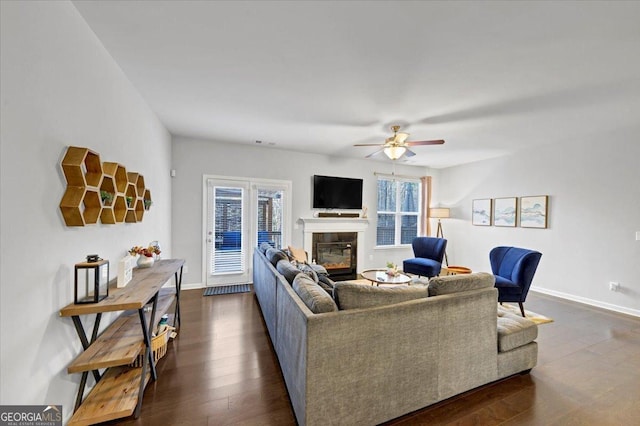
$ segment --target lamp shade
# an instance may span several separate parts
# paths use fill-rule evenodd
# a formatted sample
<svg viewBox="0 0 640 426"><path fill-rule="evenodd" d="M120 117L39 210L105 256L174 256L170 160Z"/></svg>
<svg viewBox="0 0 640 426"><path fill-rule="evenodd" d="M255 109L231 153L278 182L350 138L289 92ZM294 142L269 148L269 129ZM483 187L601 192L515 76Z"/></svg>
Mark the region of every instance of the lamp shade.
<svg viewBox="0 0 640 426"><path fill-rule="evenodd" d="M448 208L430 208L429 211L430 217L435 218L450 218L450 209Z"/></svg>
<svg viewBox="0 0 640 426"><path fill-rule="evenodd" d="M401 157L406 151L406 147L402 146L391 146L384 148L384 152L391 160L395 160Z"/></svg>

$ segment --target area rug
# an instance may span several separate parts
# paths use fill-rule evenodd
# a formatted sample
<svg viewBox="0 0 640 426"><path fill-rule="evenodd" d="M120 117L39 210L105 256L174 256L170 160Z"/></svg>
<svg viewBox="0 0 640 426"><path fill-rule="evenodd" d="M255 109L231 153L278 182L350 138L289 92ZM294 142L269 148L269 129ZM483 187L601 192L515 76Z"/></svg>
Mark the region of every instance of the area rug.
<svg viewBox="0 0 640 426"><path fill-rule="evenodd" d="M525 309L525 317L530 320L537 324L541 324L550 323L554 321L553 319L547 317ZM515 314L521 316L520 309L518 305L506 304L507 303L498 306L507 311Z"/></svg>
<svg viewBox="0 0 640 426"><path fill-rule="evenodd" d="M209 287L205 288L203 296L210 296L227 294L242 293L249 292L253 289L251 284L233 284L235 285L219 286Z"/></svg>

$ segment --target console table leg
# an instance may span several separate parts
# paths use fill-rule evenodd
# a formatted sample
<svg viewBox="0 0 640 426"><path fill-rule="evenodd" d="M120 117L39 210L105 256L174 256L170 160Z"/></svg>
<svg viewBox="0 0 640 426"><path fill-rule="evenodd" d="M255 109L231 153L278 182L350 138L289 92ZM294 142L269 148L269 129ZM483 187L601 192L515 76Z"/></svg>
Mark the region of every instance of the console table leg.
<svg viewBox="0 0 640 426"><path fill-rule="evenodd" d="M72 318L76 331L84 350L86 350L96 339L98 334L102 313L97 313L95 319L91 337L91 341L88 340L83 326L79 316L72 316ZM74 412L79 407L82 401L86 384L88 373L84 372L81 379L75 405ZM91 370L96 383L100 381L101 376L98 370Z"/></svg>
<svg viewBox="0 0 640 426"><path fill-rule="evenodd" d="M95 319L90 343L88 340L79 316L71 316L76 330L84 350L85 350L96 340L102 313L97 313ZM88 376L88 372L83 372L81 378L74 408L74 412L78 409L82 402ZM92 370L93 375L96 382L97 383L101 378L100 374L98 370Z"/></svg>
<svg viewBox="0 0 640 426"><path fill-rule="evenodd" d="M183 267L181 266L179 270L175 272L176 299L176 302L174 314L174 321L173 326L179 329L180 323L180 299L181 287Z"/></svg>
<svg viewBox="0 0 640 426"><path fill-rule="evenodd" d="M140 383L138 400L136 406L134 413L134 418L137 419L140 414L143 397L145 385L146 377L146 369L148 361L150 358L151 350L149 345L145 349L145 354L143 358L141 370L141 379Z"/></svg>
<svg viewBox="0 0 640 426"><path fill-rule="evenodd" d="M152 326L151 322L148 327L146 324L146 320L143 308L138 310L146 349L144 358L149 360L149 364L151 372L151 376L153 381L157 380L157 375L154 362L152 358L151 347L150 329ZM157 298L157 295L154 299L154 309L152 313L152 320L154 315ZM142 373L143 375L147 372L143 369ZM143 383L144 381L144 376L143 377ZM140 396L142 397L142 393Z"/></svg>

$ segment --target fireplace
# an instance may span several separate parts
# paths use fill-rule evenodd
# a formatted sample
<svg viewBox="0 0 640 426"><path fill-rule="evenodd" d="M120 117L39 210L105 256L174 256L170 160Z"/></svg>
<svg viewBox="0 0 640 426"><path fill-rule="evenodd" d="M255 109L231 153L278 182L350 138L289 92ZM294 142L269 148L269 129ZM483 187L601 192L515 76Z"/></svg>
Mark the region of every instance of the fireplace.
<svg viewBox="0 0 640 426"><path fill-rule="evenodd" d="M336 270L332 271L331 278L336 280L355 279L357 275L358 269L365 265L364 253L366 246L364 239L364 234L368 226L368 219L364 218L338 217L313 217L309 218L300 218L300 221L303 225L303 247L312 257L318 263L316 242L324 242L350 243L352 247L343 247L342 254L346 256L348 248L350 252L350 265L349 272ZM320 238L315 234L328 234L329 238L325 237ZM340 234L349 234L348 241ZM335 238L338 241L330 241Z"/></svg>
<svg viewBox="0 0 640 426"><path fill-rule="evenodd" d="M327 270L331 279L335 281L356 279L357 263L357 241L358 237L356 232L322 232L322 233L312 233L312 259L318 264L324 266Z"/></svg>

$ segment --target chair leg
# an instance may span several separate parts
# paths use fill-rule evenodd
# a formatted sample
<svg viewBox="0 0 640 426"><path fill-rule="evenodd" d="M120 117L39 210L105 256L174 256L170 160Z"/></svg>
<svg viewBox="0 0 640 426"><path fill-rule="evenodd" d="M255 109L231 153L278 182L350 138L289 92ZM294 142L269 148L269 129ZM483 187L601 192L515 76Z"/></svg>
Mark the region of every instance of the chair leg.
<svg viewBox="0 0 640 426"><path fill-rule="evenodd" d="M522 302L518 302L519 304L520 309L523 317L525 317L525 312L523 307L523 303Z"/></svg>

